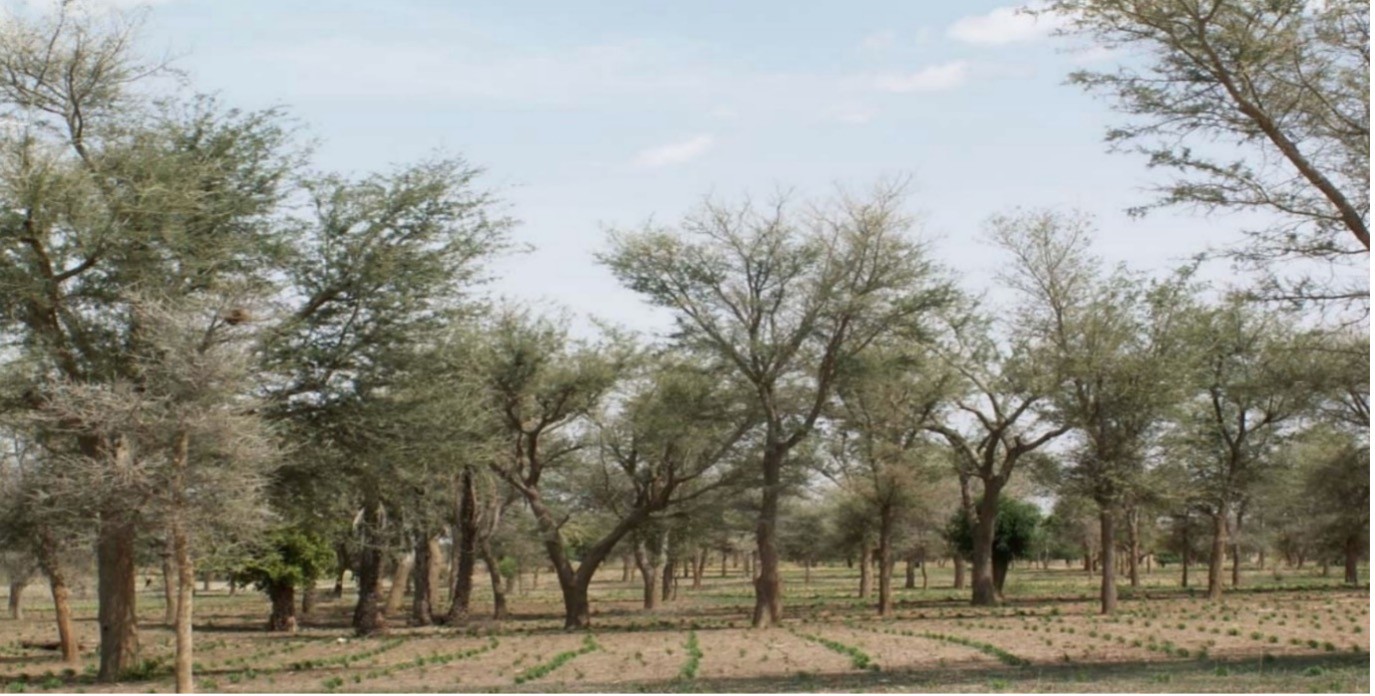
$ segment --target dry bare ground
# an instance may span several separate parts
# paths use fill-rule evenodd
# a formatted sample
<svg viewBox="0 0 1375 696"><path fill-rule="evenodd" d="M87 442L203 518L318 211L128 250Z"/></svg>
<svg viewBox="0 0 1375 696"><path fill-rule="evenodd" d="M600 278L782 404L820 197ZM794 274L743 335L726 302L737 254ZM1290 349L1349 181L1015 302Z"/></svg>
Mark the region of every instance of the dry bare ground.
<svg viewBox="0 0 1375 696"><path fill-rule="evenodd" d="M594 587L594 629L588 633L562 632L556 590L547 583L513 598L514 617L502 623L479 619L460 627L406 628L400 616L387 637L354 639L347 625L351 598L324 599L296 636L266 633L262 627L269 609L265 598L246 589L231 597L222 586L200 594L196 607L196 678L200 690L229 692L676 691L1318 691L1369 692L1369 588L1346 589L1315 571L1253 572L1219 604L1179 588L1174 573L1155 572L1124 600L1116 616L1100 616L1093 600L1094 581L1078 570L1018 568L1005 607L970 608L964 592L951 589L948 569L932 568L930 590L901 590L896 616L880 621L865 600L855 598L856 571L839 567L815 570L810 585L797 572L788 575L789 617L783 627L761 632L748 628L749 582L738 570L723 578L714 574L700 591L681 587L677 599L652 614L638 610L638 585L619 582L619 572L608 572ZM32 587L24 598L25 619L0 621L0 685L12 692L170 692L171 632L160 625L161 596L154 584L140 596L146 674L118 685L93 684L97 631L90 599L76 602L77 626L84 647L80 665L64 666L51 651L24 646L53 640L52 615L40 587Z"/></svg>

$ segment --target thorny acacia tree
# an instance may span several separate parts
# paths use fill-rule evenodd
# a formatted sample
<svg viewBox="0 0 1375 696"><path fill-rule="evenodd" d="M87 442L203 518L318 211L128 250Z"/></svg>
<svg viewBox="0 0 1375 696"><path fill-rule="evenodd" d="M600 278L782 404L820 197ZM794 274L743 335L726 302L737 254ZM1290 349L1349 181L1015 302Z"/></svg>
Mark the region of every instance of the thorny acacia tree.
<svg viewBox="0 0 1375 696"><path fill-rule="evenodd" d="M1175 171L1175 179L1163 187L1157 205L1188 205L1210 210L1256 210L1281 221L1250 233L1251 244L1226 254L1267 273L1262 296L1300 304L1325 299L1355 302L1368 311L1368 288L1362 279L1338 287L1296 268L1295 260L1369 263L1369 1L1356 0L1054 0L1042 10L1067 18L1065 33L1082 35L1128 56L1115 70L1074 72L1070 81L1107 96L1132 120L1108 132L1109 143L1146 155L1150 165Z"/></svg>
<svg viewBox="0 0 1375 696"><path fill-rule="evenodd" d="M1041 338L1015 332L1005 346L993 334L989 321L972 315L954 327L949 346L940 352L949 370L962 380L948 408L925 424L926 429L944 439L953 452L956 473L960 482L961 504L972 532L972 604L993 605L1001 601L994 570L995 527L1002 495L1021 461L1068 431L1071 426L1048 419L1049 400L1060 384L1060 369L1048 357ZM1020 243L1016 220L996 217L991 225L995 239L1005 247L1014 248ZM974 479L982 485L976 500L969 486ZM956 427L955 417L969 421L969 427Z"/></svg>
<svg viewBox="0 0 1375 696"><path fill-rule="evenodd" d="M734 207L708 201L681 222L677 230L657 229L612 232L609 251L599 257L623 283L653 304L673 310L681 345L719 361L750 393L763 425L760 460L762 492L755 534L759 557L753 625L766 626L778 623L783 615L776 520L791 453L812 433L834 390L839 366L880 338L909 331L931 312L947 304L952 293L923 246L910 237L912 222L900 209L903 198L899 186L881 186L865 199L843 196L832 202L803 208L784 200L764 209L749 202Z"/></svg>
<svg viewBox="0 0 1375 696"><path fill-rule="evenodd" d="M42 378L92 387L133 379L131 346L141 346L127 305L130 291L174 299L218 286L225 279L245 280L272 266L267 215L280 198L280 181L293 160L284 147L285 135L273 113L241 113L221 108L211 100L152 96L150 78L164 73L161 65L141 60L133 51L138 16L86 13L68 2L48 16L10 15L0 31L0 105L8 130L0 145L0 329L27 354ZM138 658L134 567L139 501L145 492L115 487L91 507L98 519L97 556L101 658L99 679L116 680ZM70 433L88 461L116 462L118 434Z"/></svg>
<svg viewBox="0 0 1375 696"><path fill-rule="evenodd" d="M1086 218L1034 211L1009 222L1009 230L1016 230L1016 243L1006 246L1015 259L1007 281L1026 298L1023 329L1047 350L1063 381L1052 397L1054 418L1074 428L1079 440L1063 474L1069 489L1094 501L1099 509L1102 578L1101 603L1104 614L1116 607L1115 553L1115 518L1126 499L1139 485L1153 436L1181 395L1178 360L1182 357L1180 318L1190 305L1186 276L1152 284L1118 269L1111 278L1102 277L1098 260L1088 253L1091 226Z"/></svg>

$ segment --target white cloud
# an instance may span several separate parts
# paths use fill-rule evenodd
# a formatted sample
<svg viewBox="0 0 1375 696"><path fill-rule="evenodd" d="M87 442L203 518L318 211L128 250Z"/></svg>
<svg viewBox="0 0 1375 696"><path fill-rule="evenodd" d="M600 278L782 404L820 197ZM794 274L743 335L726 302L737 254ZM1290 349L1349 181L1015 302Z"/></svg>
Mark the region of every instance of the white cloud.
<svg viewBox="0 0 1375 696"><path fill-rule="evenodd" d="M947 30L947 37L966 43L984 45L998 45L1040 39L1064 24L1064 19L1050 15L1034 15L1026 11L1044 8L1044 2L1033 2L1024 6L1009 6L997 8L985 14L965 17L954 22Z"/></svg>
<svg viewBox="0 0 1375 696"><path fill-rule="evenodd" d="M899 93L947 90L956 87L965 82L969 74L969 65L964 61L955 61L926 67L912 73L897 75L886 75L877 77L874 82L877 88L884 91Z"/></svg>
<svg viewBox="0 0 1375 696"><path fill-rule="evenodd" d="M712 147L715 141L713 136L704 134L695 136L687 139L650 148L640 151L633 160L635 166L643 168L656 168L680 164L696 159Z"/></svg>
<svg viewBox="0 0 1375 696"><path fill-rule="evenodd" d="M896 33L891 30L884 30L866 36L860 41L859 46L860 50L867 52L881 52L892 48L896 44L897 38Z"/></svg>
<svg viewBox="0 0 1375 696"><path fill-rule="evenodd" d="M877 110L871 107L860 104L850 104L838 105L827 112L826 117L830 120L852 125L862 125L871 122L878 114Z"/></svg>

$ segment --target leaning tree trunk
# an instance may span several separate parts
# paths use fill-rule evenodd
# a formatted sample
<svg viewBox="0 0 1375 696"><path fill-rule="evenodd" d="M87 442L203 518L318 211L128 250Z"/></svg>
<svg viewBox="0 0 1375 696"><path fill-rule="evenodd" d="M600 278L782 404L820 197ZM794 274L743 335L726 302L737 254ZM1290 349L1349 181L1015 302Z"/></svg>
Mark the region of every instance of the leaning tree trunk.
<svg viewBox="0 0 1375 696"><path fill-rule="evenodd" d="M493 619L498 620L503 620L508 617L507 598L507 592L500 571L499 565L488 543L484 541L481 545L481 557L485 566L487 567L493 595Z"/></svg>
<svg viewBox="0 0 1375 696"><path fill-rule="evenodd" d="M657 608L658 595L656 591L656 579L658 574L657 555L646 548L644 542L636 543L634 551L635 564L641 576L643 588L643 609L652 611Z"/></svg>
<svg viewBox="0 0 1375 696"><path fill-rule="evenodd" d="M1223 592L1222 581L1222 570L1225 558L1225 552L1227 541L1227 513L1223 510L1213 515L1213 532L1211 556L1209 560L1208 575L1208 599L1213 600L1220 600Z"/></svg>
<svg viewBox="0 0 1375 696"><path fill-rule="evenodd" d="M763 484L760 508L756 526L756 541L758 549L758 574L754 581L755 591L755 605L751 623L754 627L763 628L779 624L782 619L782 583L779 568L779 555L777 543L777 520L782 489L781 472L786 451L776 445L767 446L763 459Z"/></svg>
<svg viewBox="0 0 1375 696"><path fill-rule="evenodd" d="M70 593L66 579L66 575L58 556L58 546L52 535L44 528L39 535L38 561L41 569L48 579L53 601L61 653L64 662L74 664L79 661L79 648L72 622L72 615L70 603Z"/></svg>
<svg viewBox="0 0 1375 696"><path fill-rule="evenodd" d="M1115 611L1117 604L1116 571L1115 566L1115 532L1113 514L1110 508L1102 507L1100 511L1101 551L1101 565L1102 581L1100 591L1101 613L1108 614Z"/></svg>
<svg viewBox="0 0 1375 696"><path fill-rule="evenodd" d="M136 605L137 583L135 560L136 550L136 524L127 510L115 508L105 510L99 523L97 547L98 597L99 601L98 618L100 629L100 666L97 676L98 681L105 683L118 681L134 666L139 654Z"/></svg>

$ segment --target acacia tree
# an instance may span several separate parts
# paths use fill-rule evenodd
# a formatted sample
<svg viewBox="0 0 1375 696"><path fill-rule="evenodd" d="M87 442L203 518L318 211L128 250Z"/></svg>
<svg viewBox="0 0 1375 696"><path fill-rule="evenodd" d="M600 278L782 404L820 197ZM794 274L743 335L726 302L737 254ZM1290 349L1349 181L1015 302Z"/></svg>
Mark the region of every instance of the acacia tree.
<svg viewBox="0 0 1375 696"><path fill-rule="evenodd" d="M550 323L508 313L497 320L483 367L486 377L486 401L500 416L509 454L491 461L491 470L522 496L534 517L541 540L558 579L565 606L565 628L585 628L591 619L587 592L596 570L621 540L656 513L699 496L725 480L708 483L707 477L754 423L721 394L708 375L687 366L667 364L627 395L622 415L614 420L596 417L613 390L627 375L631 353L618 345L571 346L564 329ZM611 514L605 532L583 540L577 566L570 552L570 520L589 509ZM591 466L589 452L598 453L591 482L578 475ZM567 487L560 492L558 478Z"/></svg>
<svg viewBox="0 0 1375 696"><path fill-rule="evenodd" d="M827 474L864 502L877 519L878 615L887 616L892 610L892 575L895 563L894 538L903 514L913 507L918 488L934 477L931 452L924 437L926 424L953 388L956 376L942 367L931 353L920 349L896 350L875 346L874 350L855 359L838 384L835 417L839 431L833 438L836 470ZM861 554L863 579L868 579L868 548ZM861 597L867 596L867 583L862 584Z"/></svg>
<svg viewBox="0 0 1375 696"><path fill-rule="evenodd" d="M991 556L993 570L994 590L998 596L1002 595L1007 573L1013 559L1030 558L1040 544L1043 533L1041 512L1034 504L1009 498L1000 498L996 519L993 550ZM944 534L961 554L968 556L974 553L974 530L967 515L961 511L950 518Z"/></svg>
<svg viewBox="0 0 1375 696"><path fill-rule="evenodd" d="M1067 432L1071 425L1047 418L1049 399L1058 385L1058 367L1048 358L1039 336L1015 334L1005 347L991 335L988 323L975 319L955 327L953 345L942 353L950 369L961 377L964 393L953 399L953 414L971 421L970 427L962 429L953 426L950 412L927 422L926 429L942 437L951 448L960 484L962 506L972 529L972 604L993 605L1000 601L993 556L995 530L1001 496L1023 459ZM995 217L991 226L995 240L1009 248L1019 244L1016 220ZM968 484L977 479L982 488L976 501ZM1017 288L1023 279L1009 276L1012 285Z"/></svg>
<svg viewBox="0 0 1375 696"><path fill-rule="evenodd" d="M340 492L348 517L361 510L357 523L359 598L354 617L354 629L362 636L385 630L379 587L384 550L400 543L399 525L389 525L385 509L399 510L404 502L399 469L409 462L400 456L434 393L412 387L429 371L430 347L438 343L446 323L466 321L473 311L471 291L482 280L486 261L506 248L509 220L493 215L494 200L474 184L480 171L455 158L428 161L354 181L331 175L307 183L311 215L298 220L288 265L292 301L266 340L267 367L276 374L270 412L308 456L292 458L287 475L294 481L348 482Z"/></svg>
<svg viewBox="0 0 1375 696"><path fill-rule="evenodd" d="M1331 287L1304 274L1284 273L1277 265L1307 258L1336 262L1352 257L1369 261L1369 1L1360 0L1054 0L1042 8L1066 19L1065 33L1080 35L1137 59L1108 71L1085 70L1071 74L1071 82L1111 98L1118 110L1134 118L1109 131L1109 143L1148 156L1150 166L1173 170L1175 178L1163 187L1157 205L1186 205L1211 210L1258 210L1281 221L1250 233L1252 244L1227 254L1268 272L1267 296L1288 301L1345 300L1368 305L1368 289L1362 280L1349 287Z"/></svg>
<svg viewBox="0 0 1375 696"><path fill-rule="evenodd" d="M762 490L755 531L759 560L752 625L763 627L778 623L782 615L777 520L791 453L810 436L832 395L840 366L882 336L900 334L948 303L952 292L923 247L908 236L913 222L900 211L901 191L892 186L879 188L867 199L843 197L833 203L802 208L783 200L763 209L749 202L733 207L708 201L673 230L613 231L609 251L599 257L626 286L674 314L681 345L717 360L750 395L762 423L759 461Z"/></svg>
<svg viewBox="0 0 1375 696"><path fill-rule="evenodd" d="M1208 597L1217 601L1222 595L1222 569L1229 536L1239 534L1245 507L1254 488L1274 462L1275 449L1290 422L1304 414L1318 394L1318 386L1310 381L1318 372L1311 358L1310 343L1280 316L1259 312L1232 298L1219 306L1201 309L1188 324L1188 344L1196 362L1189 386L1199 391L1183 411L1180 433L1188 465L1191 497L1213 520L1213 534L1208 576ZM1233 586L1239 583L1240 547L1233 536Z"/></svg>
<svg viewBox="0 0 1375 696"><path fill-rule="evenodd" d="M1064 479L1067 489L1093 500L1099 511L1102 582L1101 603L1103 614L1116 609L1115 519L1123 503L1139 488L1150 446L1169 410L1181 398L1180 361L1184 354L1178 323L1190 304L1186 275L1151 284L1118 268L1111 278L1101 278L1097 260L1087 253L1091 229L1087 219L1046 212L1029 213L1007 222L1014 264L1008 280L1028 301L1022 318L1025 330L1045 347L1064 381L1052 398L1055 419L1072 426L1077 436L1075 451L1065 463Z"/></svg>

